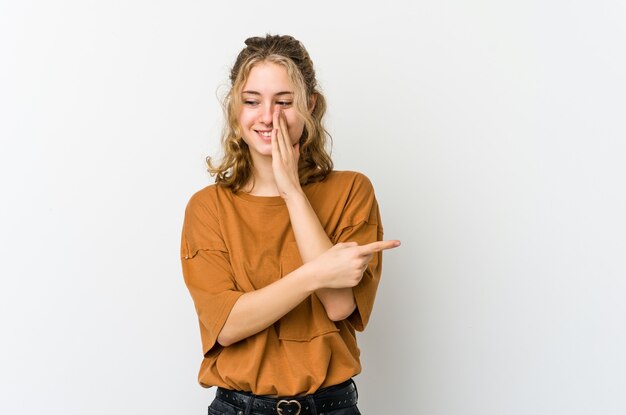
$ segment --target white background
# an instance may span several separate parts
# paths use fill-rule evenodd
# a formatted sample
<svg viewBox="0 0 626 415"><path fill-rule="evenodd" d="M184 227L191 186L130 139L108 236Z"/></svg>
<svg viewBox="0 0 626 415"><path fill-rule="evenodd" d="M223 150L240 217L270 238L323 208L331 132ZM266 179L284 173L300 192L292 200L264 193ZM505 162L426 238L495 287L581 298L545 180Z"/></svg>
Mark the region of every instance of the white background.
<svg viewBox="0 0 626 415"><path fill-rule="evenodd" d="M557 1L450 0L397 2L53 1L1 1L0 6L0 173L2 201L0 208L0 412L7 414L204 414L213 392L196 385L201 349L195 310L180 274L179 241L184 208L191 194L210 183L203 157L217 154L222 115L217 98L225 89L229 68L246 37L267 33L295 35L308 47L329 102L328 125L333 135L336 168L363 171L375 184L387 238L402 239L403 247L385 254L385 269L370 327L359 337L365 370L357 379L364 414L626 414L626 190L626 80L626 7L624 1Z"/></svg>

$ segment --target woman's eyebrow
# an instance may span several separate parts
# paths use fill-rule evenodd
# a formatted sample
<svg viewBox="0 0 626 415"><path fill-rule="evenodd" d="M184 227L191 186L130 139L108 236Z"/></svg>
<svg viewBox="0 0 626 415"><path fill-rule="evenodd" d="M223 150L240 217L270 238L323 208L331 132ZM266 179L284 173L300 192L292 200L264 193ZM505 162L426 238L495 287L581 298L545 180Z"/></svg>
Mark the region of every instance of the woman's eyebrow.
<svg viewBox="0 0 626 415"><path fill-rule="evenodd" d="M293 92L289 91L282 91L275 94L273 95L277 96L280 95L284 95L293 94ZM256 91L246 90L248 91L242 91L242 93L250 94L255 95L262 95L258 92Z"/></svg>

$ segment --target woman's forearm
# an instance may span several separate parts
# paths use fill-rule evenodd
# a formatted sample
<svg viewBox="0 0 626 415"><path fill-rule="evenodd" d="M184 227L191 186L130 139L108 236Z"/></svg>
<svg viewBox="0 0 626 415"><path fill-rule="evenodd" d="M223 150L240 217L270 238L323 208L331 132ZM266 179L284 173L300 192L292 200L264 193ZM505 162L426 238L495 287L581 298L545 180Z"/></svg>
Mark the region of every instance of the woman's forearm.
<svg viewBox="0 0 626 415"><path fill-rule="evenodd" d="M314 269L309 266L302 266L271 284L255 291L245 293L239 298L233 307L217 339L218 343L223 346L228 346L263 330L278 320L294 308L315 291L318 287Z"/></svg>
<svg viewBox="0 0 626 415"><path fill-rule="evenodd" d="M292 227L302 260L306 263L311 261L332 247L333 245L322 226L316 214L304 193L298 193L291 195L287 195L286 200ZM315 292L322 303L330 319L336 321L345 319L353 312L356 307L352 288L340 288L336 289L322 288Z"/></svg>
<svg viewBox="0 0 626 415"><path fill-rule="evenodd" d="M304 193L293 194L286 198L286 202L289 213L291 225L294 233L301 257L304 263L309 262L317 257L332 247L333 245L322 226L316 214Z"/></svg>

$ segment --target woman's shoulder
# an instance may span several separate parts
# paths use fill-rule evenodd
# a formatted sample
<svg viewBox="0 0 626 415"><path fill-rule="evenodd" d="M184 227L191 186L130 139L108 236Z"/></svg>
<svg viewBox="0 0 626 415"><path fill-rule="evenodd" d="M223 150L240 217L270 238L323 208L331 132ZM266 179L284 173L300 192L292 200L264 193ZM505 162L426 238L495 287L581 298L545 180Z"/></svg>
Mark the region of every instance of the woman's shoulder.
<svg viewBox="0 0 626 415"><path fill-rule="evenodd" d="M193 193L187 204L186 211L187 214L209 214L215 216L218 210L218 206L221 200L229 196L230 190L219 185L215 184L211 184Z"/></svg>
<svg viewBox="0 0 626 415"><path fill-rule="evenodd" d="M343 189L361 191L373 191L373 186L369 178L362 172L346 170L332 170L322 182L327 187L339 189Z"/></svg>
<svg viewBox="0 0 626 415"><path fill-rule="evenodd" d="M333 229L339 230L363 222L376 223L378 207L372 183L366 175L357 171L333 171L316 187L312 187L306 191L310 202L316 212L326 225Z"/></svg>
<svg viewBox="0 0 626 415"><path fill-rule="evenodd" d="M203 204L208 202L216 198L217 190L217 184L212 184L194 192L189 199L188 205L195 206Z"/></svg>
<svg viewBox="0 0 626 415"><path fill-rule="evenodd" d="M359 206L365 208L372 205L375 201L375 193L371 182L365 174L355 171L340 171L334 170L322 181L314 184L304 189L310 201L319 212L327 208L333 210L342 210L349 206L352 208Z"/></svg>

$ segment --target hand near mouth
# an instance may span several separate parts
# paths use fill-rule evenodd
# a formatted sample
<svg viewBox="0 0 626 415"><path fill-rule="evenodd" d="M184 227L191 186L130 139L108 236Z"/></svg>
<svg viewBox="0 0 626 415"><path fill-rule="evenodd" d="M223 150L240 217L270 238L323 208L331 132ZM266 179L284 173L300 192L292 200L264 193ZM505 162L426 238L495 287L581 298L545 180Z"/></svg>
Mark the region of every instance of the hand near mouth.
<svg viewBox="0 0 626 415"><path fill-rule="evenodd" d="M275 109L273 116L273 128L271 136L272 150L272 165L274 173L274 177L280 196L286 199L291 195L302 192L299 179L298 168L298 163L300 154L299 149L299 143L292 145L284 115L280 109Z"/></svg>

